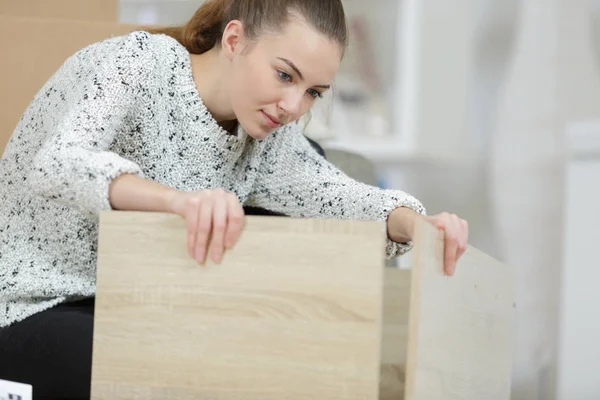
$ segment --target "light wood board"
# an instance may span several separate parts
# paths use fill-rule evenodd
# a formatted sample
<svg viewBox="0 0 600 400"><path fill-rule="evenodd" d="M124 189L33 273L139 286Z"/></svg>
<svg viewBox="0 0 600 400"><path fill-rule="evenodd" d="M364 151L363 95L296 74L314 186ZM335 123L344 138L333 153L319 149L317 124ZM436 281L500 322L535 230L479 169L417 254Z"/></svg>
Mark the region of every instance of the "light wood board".
<svg viewBox="0 0 600 400"><path fill-rule="evenodd" d="M405 367L407 354L409 309L411 274L409 270L403 270L395 268L384 268L383 318L381 350L380 391L379 400L400 400L404 398Z"/></svg>
<svg viewBox="0 0 600 400"><path fill-rule="evenodd" d="M510 394L515 315L513 269L499 262L473 247L469 248L458 263L455 276L449 277L443 274L443 232L426 223L418 223L416 229L413 267L412 271L406 382L406 400L483 400L509 400Z"/></svg>
<svg viewBox="0 0 600 400"><path fill-rule="evenodd" d="M101 215L93 361L92 398L176 399L269 400L291 399L368 400L377 398L379 384L385 227L379 223L263 217L248 217L246 228L237 246L220 265L199 266L187 256L184 221L173 215L129 212L108 212Z"/></svg>

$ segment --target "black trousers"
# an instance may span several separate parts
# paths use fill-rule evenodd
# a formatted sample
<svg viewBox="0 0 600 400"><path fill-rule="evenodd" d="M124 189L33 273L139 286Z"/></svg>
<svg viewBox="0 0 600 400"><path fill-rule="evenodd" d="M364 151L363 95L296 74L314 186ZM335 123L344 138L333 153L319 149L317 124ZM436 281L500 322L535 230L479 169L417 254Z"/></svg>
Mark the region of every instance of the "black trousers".
<svg viewBox="0 0 600 400"><path fill-rule="evenodd" d="M94 298L80 301L62 304L34 315L8 327L0 329L0 379L33 385L33 400L65 399L90 399L92 353L94 312Z"/></svg>

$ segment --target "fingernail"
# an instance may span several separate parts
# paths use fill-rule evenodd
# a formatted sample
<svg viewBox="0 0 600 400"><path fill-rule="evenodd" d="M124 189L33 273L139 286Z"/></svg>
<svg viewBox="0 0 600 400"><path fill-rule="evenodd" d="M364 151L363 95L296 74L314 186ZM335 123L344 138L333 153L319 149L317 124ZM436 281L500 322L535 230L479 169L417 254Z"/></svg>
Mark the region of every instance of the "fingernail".
<svg viewBox="0 0 600 400"><path fill-rule="evenodd" d="M201 264L203 264L204 260L204 254L202 250L198 249L196 252L196 260Z"/></svg>

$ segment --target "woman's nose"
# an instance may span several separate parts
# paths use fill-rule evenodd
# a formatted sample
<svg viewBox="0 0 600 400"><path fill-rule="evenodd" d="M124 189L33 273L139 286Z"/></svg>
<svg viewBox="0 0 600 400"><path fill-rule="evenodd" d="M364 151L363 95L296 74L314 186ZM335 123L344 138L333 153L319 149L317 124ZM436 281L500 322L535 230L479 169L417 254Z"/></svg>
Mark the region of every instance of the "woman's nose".
<svg viewBox="0 0 600 400"><path fill-rule="evenodd" d="M287 92L280 102L279 106L290 119L296 118L301 112L303 104L303 94L299 94L297 90Z"/></svg>

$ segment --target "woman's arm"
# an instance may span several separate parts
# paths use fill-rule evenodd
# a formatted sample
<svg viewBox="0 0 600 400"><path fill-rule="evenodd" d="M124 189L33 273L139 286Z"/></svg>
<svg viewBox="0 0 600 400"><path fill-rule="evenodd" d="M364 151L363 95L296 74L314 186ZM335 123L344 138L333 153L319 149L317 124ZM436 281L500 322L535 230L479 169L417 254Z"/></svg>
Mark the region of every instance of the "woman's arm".
<svg viewBox="0 0 600 400"><path fill-rule="evenodd" d="M159 212L174 212L172 207L174 199L179 192L171 188L155 182L140 177L136 175L124 174L112 180L109 190L109 200L111 208L115 210L132 211Z"/></svg>
<svg viewBox="0 0 600 400"><path fill-rule="evenodd" d="M411 216L425 214L425 208L416 198L400 190L386 190L355 181L324 159L313 149L295 124L290 124L274 134L267 141L259 175L246 205L255 205L274 211L297 217L322 218L332 218L383 221L393 220L401 223L388 224L388 243L386 252L389 258L406 253L412 247L411 236ZM412 210L412 214L394 210Z"/></svg>
<svg viewBox="0 0 600 400"><path fill-rule="evenodd" d="M127 118L133 116L140 105L140 92L144 90L143 79L149 75L155 62L152 58L147 33L136 32L128 35L98 43L83 49L70 58L47 84L48 93L55 88L58 78L73 82L61 82L61 86L71 84L70 92L62 100L70 104L57 104L58 116L49 116L46 120L47 138L34 159L28 178L29 186L39 195L87 213L95 214L103 210L110 209L109 188L112 181L123 174L143 175L138 165L109 150L117 135L130 134L122 128ZM48 109L43 112L51 113L56 111Z"/></svg>
<svg viewBox="0 0 600 400"><path fill-rule="evenodd" d="M400 207L393 210L390 214L387 220L387 233L389 238L396 243L406 243L412 241L414 232L414 228L417 218L422 218L423 215L407 207Z"/></svg>

